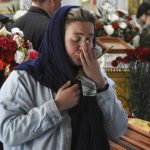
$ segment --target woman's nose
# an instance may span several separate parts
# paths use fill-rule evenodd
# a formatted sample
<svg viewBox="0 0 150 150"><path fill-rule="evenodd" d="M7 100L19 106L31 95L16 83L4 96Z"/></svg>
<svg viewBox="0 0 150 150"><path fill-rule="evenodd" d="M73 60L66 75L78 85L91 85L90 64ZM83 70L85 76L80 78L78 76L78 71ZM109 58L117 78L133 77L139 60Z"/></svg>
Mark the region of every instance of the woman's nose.
<svg viewBox="0 0 150 150"><path fill-rule="evenodd" d="M88 46L89 45L89 41L90 40L86 39L82 41L81 44L81 45L85 45Z"/></svg>
<svg viewBox="0 0 150 150"><path fill-rule="evenodd" d="M85 40L81 42L80 45L80 49L83 50L81 49L86 48L88 50L90 46L89 41L90 40Z"/></svg>

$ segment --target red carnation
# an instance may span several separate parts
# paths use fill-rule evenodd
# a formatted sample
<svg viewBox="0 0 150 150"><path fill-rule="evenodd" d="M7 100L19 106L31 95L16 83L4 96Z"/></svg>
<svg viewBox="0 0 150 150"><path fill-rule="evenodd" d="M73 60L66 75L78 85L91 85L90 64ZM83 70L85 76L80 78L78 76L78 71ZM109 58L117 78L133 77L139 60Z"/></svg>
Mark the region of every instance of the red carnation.
<svg viewBox="0 0 150 150"><path fill-rule="evenodd" d="M128 50L127 52L127 56L130 60L135 59L136 55L135 57L135 51L133 50Z"/></svg>
<svg viewBox="0 0 150 150"><path fill-rule="evenodd" d="M122 58L118 56L117 58L116 56L116 61L119 62L123 61L122 60Z"/></svg>
<svg viewBox="0 0 150 150"><path fill-rule="evenodd" d="M126 17L128 21L132 20L132 17L130 16L128 16Z"/></svg>
<svg viewBox="0 0 150 150"><path fill-rule="evenodd" d="M37 51L32 49L33 50L29 50L28 53L28 58L31 59L36 59L38 56L38 52Z"/></svg>
<svg viewBox="0 0 150 150"><path fill-rule="evenodd" d="M112 26L114 29L118 29L119 28L119 24L117 22L113 22L112 25Z"/></svg>
<svg viewBox="0 0 150 150"><path fill-rule="evenodd" d="M127 56L126 55L123 59L122 57L122 62L125 63L129 63L129 62L131 58Z"/></svg>
<svg viewBox="0 0 150 150"><path fill-rule="evenodd" d="M96 23L95 28L98 29L102 28L102 27L101 23Z"/></svg>
<svg viewBox="0 0 150 150"><path fill-rule="evenodd" d="M117 67L118 66L118 62L115 60L114 59L111 63L111 64L113 67Z"/></svg>
<svg viewBox="0 0 150 150"><path fill-rule="evenodd" d="M0 59L0 70L1 70L5 67L6 67L7 64Z"/></svg>
<svg viewBox="0 0 150 150"><path fill-rule="evenodd" d="M138 47L140 48L136 48L136 54L137 58L141 61L146 61L150 60L150 49L148 48L144 48Z"/></svg>

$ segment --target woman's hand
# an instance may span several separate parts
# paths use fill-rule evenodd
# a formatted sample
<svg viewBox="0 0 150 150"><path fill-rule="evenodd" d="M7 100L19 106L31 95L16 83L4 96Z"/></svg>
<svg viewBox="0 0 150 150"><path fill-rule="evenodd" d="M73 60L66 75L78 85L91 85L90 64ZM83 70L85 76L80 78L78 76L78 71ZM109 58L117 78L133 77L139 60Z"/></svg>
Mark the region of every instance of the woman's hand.
<svg viewBox="0 0 150 150"><path fill-rule="evenodd" d="M80 97L80 88L78 84L71 85L71 81L69 81L63 85L58 91L55 98L55 102L59 110L62 111L73 107L77 105L79 101Z"/></svg>
<svg viewBox="0 0 150 150"><path fill-rule="evenodd" d="M96 53L95 49L93 47L92 49L88 48L88 44L89 44L87 40L86 44L85 44L81 47L82 51L82 53L80 55L81 62L83 67L83 69L87 77L91 79L93 81L94 81L98 88L103 88L105 85L105 80L102 74L101 74L99 65L97 60Z"/></svg>

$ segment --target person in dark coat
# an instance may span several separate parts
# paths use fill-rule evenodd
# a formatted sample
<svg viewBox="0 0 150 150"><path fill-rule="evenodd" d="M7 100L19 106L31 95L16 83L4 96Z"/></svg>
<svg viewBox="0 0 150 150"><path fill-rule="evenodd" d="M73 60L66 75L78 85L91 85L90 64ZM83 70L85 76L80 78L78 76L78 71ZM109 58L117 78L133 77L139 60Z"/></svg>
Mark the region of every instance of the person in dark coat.
<svg viewBox="0 0 150 150"><path fill-rule="evenodd" d="M8 30L11 30L11 28L17 27L24 32L25 38L30 40L29 41L33 43L33 48L38 51L41 43L44 37L45 32L51 15L61 6L61 0L32 0L32 3L31 7L26 14L21 17L11 25L8 28Z"/></svg>
<svg viewBox="0 0 150 150"><path fill-rule="evenodd" d="M139 43L141 47L143 47L150 48L150 3L144 2L138 7L138 8L136 16L137 18L137 20L141 27L140 43Z"/></svg>

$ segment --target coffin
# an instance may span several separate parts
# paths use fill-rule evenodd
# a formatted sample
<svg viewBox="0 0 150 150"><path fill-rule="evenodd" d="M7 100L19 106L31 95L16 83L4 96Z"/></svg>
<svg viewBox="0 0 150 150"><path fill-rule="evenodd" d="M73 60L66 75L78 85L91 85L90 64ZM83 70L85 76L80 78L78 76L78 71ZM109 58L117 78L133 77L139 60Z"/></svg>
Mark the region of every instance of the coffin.
<svg viewBox="0 0 150 150"><path fill-rule="evenodd" d="M131 119L129 119L128 125L128 129L126 133L119 139L118 140L110 141L111 149L114 150L150 150L150 122L135 118Z"/></svg>

